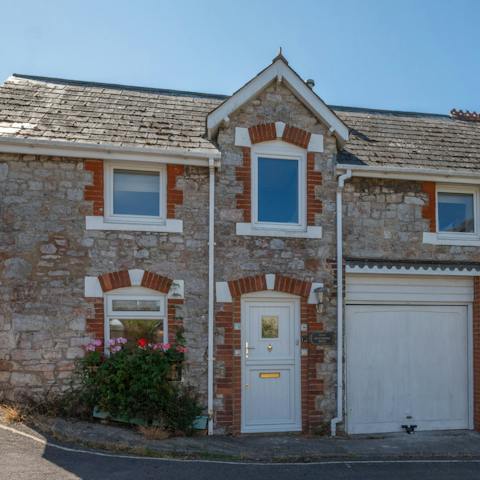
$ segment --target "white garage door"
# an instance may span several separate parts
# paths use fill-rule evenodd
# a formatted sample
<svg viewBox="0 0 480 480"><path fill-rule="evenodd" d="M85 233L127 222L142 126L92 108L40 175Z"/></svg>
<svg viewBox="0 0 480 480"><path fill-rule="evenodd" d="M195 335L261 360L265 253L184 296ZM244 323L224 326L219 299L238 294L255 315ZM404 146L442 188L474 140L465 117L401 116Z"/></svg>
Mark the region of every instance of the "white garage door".
<svg viewBox="0 0 480 480"><path fill-rule="evenodd" d="M467 305L439 304L408 304L416 296L421 285L418 278L408 279L382 278L382 284L376 286L376 298L386 302L390 295L403 296L404 301L381 304L346 305L347 424L349 433L376 433L402 431L402 425L417 425L419 430L450 429L470 429L469 396L469 326ZM361 290L371 292L371 286L377 284L374 278L364 278L360 288L357 277L347 282L347 296L354 297ZM470 294L468 279L462 279L457 283L452 279L445 279L443 285L448 285L466 300ZM433 302L449 298L448 292L444 292L437 280L424 279L432 288L429 300ZM419 295L426 295L427 287ZM367 298L370 294L364 293L362 298Z"/></svg>

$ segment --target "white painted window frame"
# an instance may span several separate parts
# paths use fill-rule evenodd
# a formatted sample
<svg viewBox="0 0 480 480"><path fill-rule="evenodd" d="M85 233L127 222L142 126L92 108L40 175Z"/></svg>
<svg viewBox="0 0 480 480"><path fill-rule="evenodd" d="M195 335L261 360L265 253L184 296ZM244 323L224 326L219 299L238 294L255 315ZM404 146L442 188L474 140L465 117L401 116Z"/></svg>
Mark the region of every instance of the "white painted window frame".
<svg viewBox="0 0 480 480"><path fill-rule="evenodd" d="M258 230L268 230L292 232L306 232L307 185L306 150L293 146L281 141L273 141L271 142L266 142L253 146L251 150L251 158L252 162L251 167L251 188L252 224L252 228ZM293 223L264 222L258 221L258 158L264 158L289 160L298 162L298 214L299 222L295 224Z"/></svg>
<svg viewBox="0 0 480 480"><path fill-rule="evenodd" d="M164 165L134 162L105 162L105 169L104 193L105 205L105 215L104 219L106 223L136 224L147 225L165 225L166 221L166 205L167 201L166 186L166 169ZM154 172L159 174L159 216L127 215L113 214L113 200L114 190L113 186L114 178L114 170L128 170Z"/></svg>
<svg viewBox="0 0 480 480"><path fill-rule="evenodd" d="M135 294L139 287L126 288L122 288L120 292L112 292L105 295L105 301L104 308L105 312L104 319L104 350L105 354L109 355L110 325L110 319L116 318L138 320L148 320L157 321L161 320L163 323L163 342L168 343L168 326L167 295L156 293L149 294L144 292L142 287L142 294ZM113 300L160 300L160 309L158 312L146 311L125 311L113 312L112 305Z"/></svg>
<svg viewBox="0 0 480 480"><path fill-rule="evenodd" d="M480 205L480 191L479 187L470 185L444 184L437 184L436 189L435 197L436 233L424 232L423 241L425 243L440 245L465 246L480 246L480 223L479 219ZM439 230L439 202L438 198L440 193L451 193L468 194L473 195L474 225L474 232L443 232Z"/></svg>

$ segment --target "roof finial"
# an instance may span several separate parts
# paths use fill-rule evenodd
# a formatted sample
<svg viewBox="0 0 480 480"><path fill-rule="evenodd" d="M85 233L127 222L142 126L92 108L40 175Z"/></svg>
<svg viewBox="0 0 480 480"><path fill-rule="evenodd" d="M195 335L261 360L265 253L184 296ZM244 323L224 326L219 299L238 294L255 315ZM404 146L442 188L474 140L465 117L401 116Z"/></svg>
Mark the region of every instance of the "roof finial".
<svg viewBox="0 0 480 480"><path fill-rule="evenodd" d="M288 65L288 62L287 59L284 57L281 45L279 48L279 52L276 57L272 60L272 64L273 63L278 60L282 60L284 63Z"/></svg>

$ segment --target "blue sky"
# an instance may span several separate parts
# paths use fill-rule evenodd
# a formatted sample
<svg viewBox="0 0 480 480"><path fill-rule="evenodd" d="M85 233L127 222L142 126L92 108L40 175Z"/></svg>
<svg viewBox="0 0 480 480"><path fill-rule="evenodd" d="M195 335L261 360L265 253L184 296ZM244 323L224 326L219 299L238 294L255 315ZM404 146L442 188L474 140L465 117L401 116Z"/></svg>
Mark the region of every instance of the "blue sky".
<svg viewBox="0 0 480 480"><path fill-rule="evenodd" d="M315 78L317 93L330 104L445 113L453 107L480 111L480 37L478 32L480 17L480 0L138 0L34 0L4 1L0 9L0 77L2 81L12 72L106 82L230 94L268 64L281 46L291 65L303 78Z"/></svg>

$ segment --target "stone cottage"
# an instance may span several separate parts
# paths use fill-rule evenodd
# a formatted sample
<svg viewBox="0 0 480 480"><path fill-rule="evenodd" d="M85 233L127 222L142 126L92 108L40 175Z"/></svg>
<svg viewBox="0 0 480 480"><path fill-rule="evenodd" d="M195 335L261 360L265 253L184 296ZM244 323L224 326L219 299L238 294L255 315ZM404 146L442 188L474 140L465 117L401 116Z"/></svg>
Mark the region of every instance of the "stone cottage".
<svg viewBox="0 0 480 480"><path fill-rule="evenodd" d="M478 114L453 110L450 116L329 106L316 94L312 80L305 82L281 55L230 97L225 96L17 75L7 78L0 91L0 394L11 399L23 394L38 395L66 386L76 359L90 339L132 334L132 326L149 328L161 342L171 340L180 326L184 329L188 348L185 381L197 387L209 416L209 433L344 431L348 433L393 432L414 424L419 430L480 428L480 124Z"/></svg>

